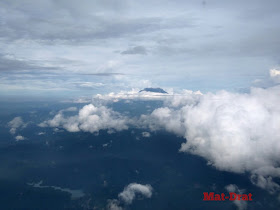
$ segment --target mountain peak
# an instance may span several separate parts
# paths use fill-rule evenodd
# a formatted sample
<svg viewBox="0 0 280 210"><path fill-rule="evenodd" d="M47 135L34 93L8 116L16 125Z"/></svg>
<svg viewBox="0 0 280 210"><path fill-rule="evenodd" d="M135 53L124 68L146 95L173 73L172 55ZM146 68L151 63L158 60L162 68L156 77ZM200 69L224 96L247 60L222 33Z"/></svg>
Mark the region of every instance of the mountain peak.
<svg viewBox="0 0 280 210"><path fill-rule="evenodd" d="M167 93L167 92L160 88L145 88L142 90L138 92L142 92L145 91L147 92L162 93L168 94Z"/></svg>

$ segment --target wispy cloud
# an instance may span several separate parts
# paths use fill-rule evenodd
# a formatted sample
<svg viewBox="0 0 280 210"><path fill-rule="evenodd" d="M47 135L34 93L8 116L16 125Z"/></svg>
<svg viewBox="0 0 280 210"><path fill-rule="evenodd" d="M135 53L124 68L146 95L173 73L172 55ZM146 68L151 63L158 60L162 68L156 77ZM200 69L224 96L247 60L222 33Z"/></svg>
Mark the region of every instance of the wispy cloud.
<svg viewBox="0 0 280 210"><path fill-rule="evenodd" d="M121 52L121 54L126 55L126 54L130 55L129 54L133 55L136 54L140 54L144 55L147 54L147 51L145 47L141 46L137 46L133 47Z"/></svg>
<svg viewBox="0 0 280 210"><path fill-rule="evenodd" d="M11 134L15 134L19 128L20 129L26 127L27 124L25 123L24 122L21 117L17 116L19 117L16 117L10 121L8 123L8 127L10 127L10 132Z"/></svg>
<svg viewBox="0 0 280 210"><path fill-rule="evenodd" d="M231 184L226 186L225 185L225 189L229 192L233 192L239 194L244 194L245 192L245 190L243 189L239 189L237 185L233 184ZM247 202L242 200L234 200L233 202L237 207L238 210L243 210L247 209Z"/></svg>

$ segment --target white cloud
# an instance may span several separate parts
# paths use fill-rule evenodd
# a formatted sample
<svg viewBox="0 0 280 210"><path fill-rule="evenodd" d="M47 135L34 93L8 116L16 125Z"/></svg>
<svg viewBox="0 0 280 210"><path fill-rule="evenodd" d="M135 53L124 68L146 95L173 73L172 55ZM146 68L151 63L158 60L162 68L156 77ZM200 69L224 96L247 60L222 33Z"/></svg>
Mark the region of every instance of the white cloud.
<svg viewBox="0 0 280 210"><path fill-rule="evenodd" d="M142 132L142 137L147 138L151 137L151 134L148 132Z"/></svg>
<svg viewBox="0 0 280 210"><path fill-rule="evenodd" d="M180 100L180 106L174 106L173 103L167 103L165 107L154 110L151 115L142 115L142 123L147 124L152 130L161 128L174 133L185 137L187 141L181 145L180 151L194 154L205 158L209 164L221 170L239 173L249 172L256 175L262 177L267 181L264 185L259 181L254 181L253 183L265 189L274 191L279 189L270 177L280 177L280 170L279 166L280 150L280 106L280 85L266 89L256 88L252 88L250 94L233 93L225 91L221 91L215 94L211 93L192 97L187 96L187 100Z"/></svg>
<svg viewBox="0 0 280 210"><path fill-rule="evenodd" d="M107 207L108 210L122 210L123 209L120 205L120 204L119 200L113 199L112 200L108 200Z"/></svg>
<svg viewBox="0 0 280 210"><path fill-rule="evenodd" d="M101 129L115 130L118 131L127 129L130 124L153 131L164 129L177 135L185 137L187 141L181 145L180 151L189 153L203 157L208 161L208 164L213 166L220 170L238 173L250 172L252 183L273 193L279 190L279 185L273 181L273 177L280 177L280 169L279 165L280 159L280 129L280 86L275 86L266 89L260 88L252 88L250 93L233 93L226 91L220 91L216 93L209 93L203 94L185 90L179 94L172 93L163 95L159 94L141 93L137 90L133 90L129 92L112 93L107 95L98 95L93 100L97 105L100 98L109 101L123 99L160 100L164 100L164 107L156 109L149 115L143 115L137 120L128 118L102 105L97 106L90 104L83 107L78 114L71 117L65 117L61 111L52 119L44 122L40 125L55 127L62 127L69 131L74 132L80 131L97 132Z"/></svg>
<svg viewBox="0 0 280 210"><path fill-rule="evenodd" d="M124 205L128 205L132 204L132 203L135 198L137 194L147 198L151 198L153 189L151 186L152 185L144 185L136 183L132 183L127 186L124 189L118 196L119 199L116 199L108 200L107 207L108 210L120 210L125 209L121 206L124 204Z"/></svg>
<svg viewBox="0 0 280 210"><path fill-rule="evenodd" d="M15 137L16 141L26 140L25 139L25 137L24 137L20 135L19 135Z"/></svg>
<svg viewBox="0 0 280 210"><path fill-rule="evenodd" d="M277 105L280 101L278 96L280 92L278 87L269 89L252 89L251 94L235 94L224 91L214 94L208 94L202 97L198 105L194 106L186 106L182 108L183 118L183 124L186 129L185 135L187 142L181 146L181 151L188 152L202 156L209 160L209 162L219 169L236 172L254 171L259 170L263 167L272 166L276 166L275 161L279 160L280 143L279 140L280 134L279 130L280 122L280 107Z"/></svg>
<svg viewBox="0 0 280 210"><path fill-rule="evenodd" d="M280 70L274 69L270 69L269 73L269 77L263 78L265 79L256 79L253 83L255 86L260 87L269 87L274 86L280 83Z"/></svg>
<svg viewBox="0 0 280 210"><path fill-rule="evenodd" d="M93 133L95 132L99 132L99 130L106 130L104 129L120 131L123 130L128 129L127 123L128 119L126 117L122 116L118 113L104 106L96 106L89 104L80 109L78 114L70 117L65 117L62 111L55 115L53 119L45 121L39 124L39 126L44 127L48 126L53 127L61 127L65 129L70 132L74 132L85 131Z"/></svg>
<svg viewBox="0 0 280 210"><path fill-rule="evenodd" d="M109 102L111 101L116 102L120 100L143 100L162 100L167 97L172 95L170 94L159 93L151 92L144 91L139 93L140 89L133 89L129 91L121 91L117 93L112 92L108 94L103 94L105 95L98 94L94 97L93 98L93 102Z"/></svg>
<svg viewBox="0 0 280 210"><path fill-rule="evenodd" d="M130 184L124 188L123 193L122 191L119 195L119 198L127 204L131 204L134 199L137 193L145 197L150 198L152 195L152 187L149 185L145 185L134 183L132 183Z"/></svg>
<svg viewBox="0 0 280 210"><path fill-rule="evenodd" d="M199 91L183 90L178 94L171 94L171 97L166 97L165 100L165 105L171 107L180 107L186 105L186 104L191 105L196 105L199 101L202 95L204 95Z"/></svg>
<svg viewBox="0 0 280 210"><path fill-rule="evenodd" d="M8 125L10 128L10 133L14 135L16 133L17 129L24 128L26 125L23 121L21 117L15 117L14 119L9 122L8 121Z"/></svg>
<svg viewBox="0 0 280 210"><path fill-rule="evenodd" d="M271 77L275 77L280 76L280 70L275 69L271 69L270 71L270 75Z"/></svg>
<svg viewBox="0 0 280 210"><path fill-rule="evenodd" d="M275 69L271 69L270 72L270 76L273 82L278 83L280 82L280 70Z"/></svg>
<svg viewBox="0 0 280 210"><path fill-rule="evenodd" d="M162 128L170 132L172 132L180 136L183 136L185 132L185 128L181 122L181 115L182 115L180 110L176 111L167 107L162 107L164 108L159 108L155 110L150 114L152 115L142 115L140 119L141 124L144 126L146 125L150 130L154 131L159 129Z"/></svg>
<svg viewBox="0 0 280 210"><path fill-rule="evenodd" d="M245 190L243 189L239 189L237 185L233 184L231 184L226 186L225 185L225 189L229 192L233 192L239 194L244 194L245 192ZM240 200L234 200L233 203L237 206L238 210L243 210L247 209L247 205L246 201Z"/></svg>
<svg viewBox="0 0 280 210"><path fill-rule="evenodd" d="M167 89L167 93L159 93L155 92L143 91L140 92L140 89L133 89L129 91L112 92L108 94L99 94L95 95L92 99L93 104L104 104L112 102L117 102L121 100L141 100L145 101L154 100L159 100L163 101L166 106L176 108L183 106L187 104L192 105L190 104L195 105L203 94L199 91L183 90L177 93L174 93L173 89Z"/></svg>
<svg viewBox="0 0 280 210"><path fill-rule="evenodd" d="M280 190L280 185L276 183L273 181L271 176L265 176L257 174L253 174L252 176L251 174L251 182L257 186L261 188L266 190L272 194Z"/></svg>

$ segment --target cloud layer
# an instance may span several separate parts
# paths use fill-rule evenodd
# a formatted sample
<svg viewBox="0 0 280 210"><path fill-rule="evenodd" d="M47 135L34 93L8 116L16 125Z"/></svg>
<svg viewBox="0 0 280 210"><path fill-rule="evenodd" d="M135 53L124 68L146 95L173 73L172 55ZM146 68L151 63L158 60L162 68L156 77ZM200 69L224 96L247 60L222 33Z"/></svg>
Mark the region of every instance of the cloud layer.
<svg viewBox="0 0 280 210"><path fill-rule="evenodd" d="M64 1L45 0L37 1L24 0L20 1L0 1L0 8L0 50L0 94L7 95L20 94L48 93L65 95L65 92L79 95L86 93L91 95L93 90L103 91L122 90L128 88L142 88L137 81L149 79L151 83L161 86L206 90L216 90L220 88L233 89L248 87L251 81L252 76L262 79L266 74L265 69L279 66L280 45L279 40L280 31L279 24L279 1L273 0L268 3L258 0L251 0L245 1L237 0L233 2L216 0L209 1L181 0L168 1L148 0L137 1L119 0L85 0L81 3L73 0Z"/></svg>
<svg viewBox="0 0 280 210"><path fill-rule="evenodd" d="M226 91L220 91L216 93L209 93L203 94L199 92L188 91L184 91L180 94L171 94L163 96L150 94L146 95L142 95L136 91L132 92L122 92L117 94L99 95L95 97L106 101L117 101L120 99L163 100L164 106L156 109L150 114L131 119L102 105L97 106L90 104L83 107L78 114L70 117L65 117L62 112L58 113L52 120L45 121L41 126L62 127L69 131L74 132L80 131L97 132L101 129L113 130L120 131L126 129L131 125L151 131L163 129L185 138L186 142L181 145L180 152L185 152L200 156L206 159L209 164L220 170L238 173L250 173L250 178L252 183L272 193L279 191L280 187L273 179L280 176L280 106L280 86L275 86L266 89L260 88L252 88L250 93L234 93ZM149 136L144 133L143 136Z"/></svg>

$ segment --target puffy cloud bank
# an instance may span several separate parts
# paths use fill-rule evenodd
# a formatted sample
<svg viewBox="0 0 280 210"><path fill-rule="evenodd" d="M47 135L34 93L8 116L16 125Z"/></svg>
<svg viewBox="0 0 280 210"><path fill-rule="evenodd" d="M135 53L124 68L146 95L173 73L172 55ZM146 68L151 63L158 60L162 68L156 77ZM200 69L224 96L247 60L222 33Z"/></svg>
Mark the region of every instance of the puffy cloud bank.
<svg viewBox="0 0 280 210"><path fill-rule="evenodd" d="M280 105L280 86L276 86L269 89L253 88L249 94L233 93L225 91L221 91L215 94L211 93L191 98L191 95L187 96L188 100L180 100L179 105L174 107L174 103L167 103L166 107L160 108L153 111L151 115L147 116L142 116L142 120L152 129L157 129L162 128L174 133L185 137L187 141L181 145L180 151L194 154L205 158L209 164L214 166L218 169L237 173L250 172L252 175L251 179L254 184L272 192L280 188L280 186L272 181L272 177L280 177Z"/></svg>
<svg viewBox="0 0 280 210"><path fill-rule="evenodd" d="M78 113L77 115L67 117L63 115L65 110L59 112L53 119L45 121L39 124L39 126L44 127L50 126L51 127L62 127L68 131L71 132L87 131L92 133L107 129L113 131L115 130L118 131L124 130L128 128L127 123L128 119L126 117L122 116L118 113L104 106L94 106L93 104L89 104L84 106ZM76 111L72 109L66 111Z"/></svg>
<svg viewBox="0 0 280 210"><path fill-rule="evenodd" d="M203 157L208 161L208 164L213 166L220 170L238 173L249 172L252 183L272 193L280 190L280 186L274 181L276 176L280 178L280 86L275 86L266 89L260 88L252 88L250 93L235 93L224 91L202 94L200 92L184 91L180 94L171 94L158 97L158 95L152 96L148 93L149 97L142 96L139 92L129 93L111 94L103 96L100 95L96 98L112 101L120 99L134 99L153 98L164 101L164 106L154 110L151 114L140 116L138 120L128 118L110 109L103 105L95 106L91 104L84 106L77 115L70 117L65 117L63 112L59 112L52 120L45 121L41 126L62 127L69 131L74 132L80 131L97 132L101 129L115 130L119 131L128 128L130 124L153 131L163 129L185 138L186 142L181 145L180 151L189 153ZM275 69L271 74L278 76L278 72Z"/></svg>
<svg viewBox="0 0 280 210"><path fill-rule="evenodd" d="M214 165L218 168L236 172L252 171L263 173L260 168L270 166L273 168L279 163L280 145L280 108L278 105L280 101L279 94L279 89L253 89L250 94L235 94L223 91L216 94L208 94L202 97L199 103L195 106L183 106L182 111L184 121L182 122L186 130L185 136L188 141L181 146L181 151L187 151L205 157ZM280 168L275 168L276 172L280 176Z"/></svg>

